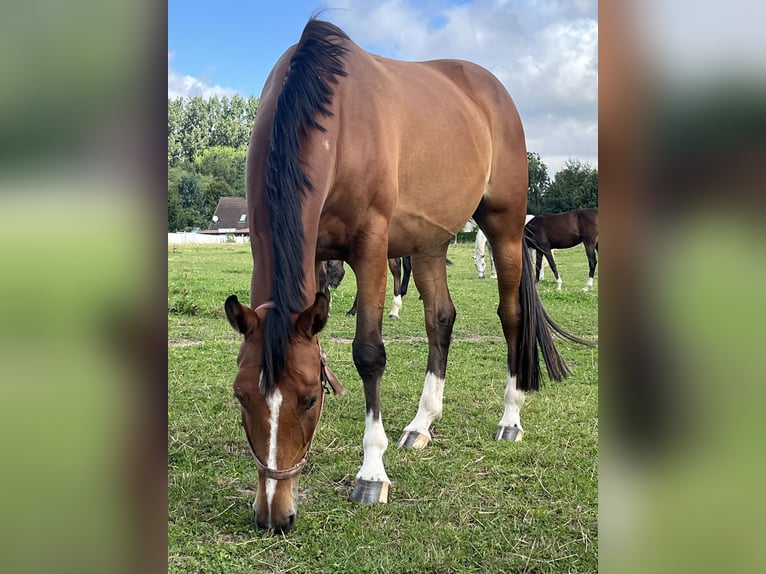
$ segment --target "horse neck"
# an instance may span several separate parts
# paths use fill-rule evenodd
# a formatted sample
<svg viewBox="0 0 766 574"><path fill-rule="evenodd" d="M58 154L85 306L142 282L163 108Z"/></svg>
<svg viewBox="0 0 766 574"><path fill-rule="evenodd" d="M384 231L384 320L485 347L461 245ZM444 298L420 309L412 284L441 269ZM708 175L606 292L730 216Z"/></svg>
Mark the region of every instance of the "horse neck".
<svg viewBox="0 0 766 574"><path fill-rule="evenodd" d="M253 224L251 228L251 248L253 259L253 270L251 280L251 305L255 306L272 299L272 283L274 273L272 239L268 217L266 210L259 210L251 220ZM315 273L316 241L317 236L316 223L311 224L310 209L307 208L303 215L304 225L303 260L302 266L304 274L303 289L305 309L313 302L318 288Z"/></svg>

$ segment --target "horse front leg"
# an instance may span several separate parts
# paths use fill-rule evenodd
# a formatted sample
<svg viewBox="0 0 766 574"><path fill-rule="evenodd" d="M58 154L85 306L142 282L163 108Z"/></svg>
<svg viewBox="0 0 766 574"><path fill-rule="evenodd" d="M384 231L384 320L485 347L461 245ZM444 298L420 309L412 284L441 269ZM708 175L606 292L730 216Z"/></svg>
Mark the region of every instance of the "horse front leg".
<svg viewBox="0 0 766 574"><path fill-rule="evenodd" d="M386 354L382 339L382 319L386 290L386 247L384 239L381 245L378 241L378 248L356 253L349 262L356 274L358 305L355 336L352 346L354 363L362 380L365 394L365 429L363 441L364 456L362 465L356 476L356 482L349 499L359 503L388 503L390 481L384 467L383 459L388 443L381 416L380 385L386 362Z"/></svg>
<svg viewBox="0 0 766 574"><path fill-rule="evenodd" d="M430 428L433 422L441 418L443 410L443 395L445 383L447 361L452 331L456 315L456 311L449 294L446 277L446 245L444 251L438 255L413 257L413 277L423 299L425 315L425 322L429 345L429 352L424 385L416 416L403 430L398 446L420 449L425 447L431 440Z"/></svg>

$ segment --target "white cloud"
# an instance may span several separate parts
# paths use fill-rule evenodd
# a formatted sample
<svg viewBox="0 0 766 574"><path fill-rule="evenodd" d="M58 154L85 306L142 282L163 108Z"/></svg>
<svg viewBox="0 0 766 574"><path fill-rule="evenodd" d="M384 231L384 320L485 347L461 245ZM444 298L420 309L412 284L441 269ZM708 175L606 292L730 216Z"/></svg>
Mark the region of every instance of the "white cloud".
<svg viewBox="0 0 766 574"><path fill-rule="evenodd" d="M168 51L168 99L174 99L180 97L188 98L186 97L200 96L204 98L209 98L215 95L220 96L231 96L239 92L235 89L216 85L211 86L201 79L188 75L184 75L173 67L172 63L175 58L175 51Z"/></svg>
<svg viewBox="0 0 766 574"><path fill-rule="evenodd" d="M448 0L427 1L428 13L405 0L386 0L370 11L368 2L359 0L339 0L342 8L331 16L359 44L374 52L383 50L388 55L407 60L419 60L439 58L458 58L473 61L492 71L504 84L516 102L524 122L528 149L540 154L552 177L570 156L597 165L597 48L598 38L597 5L594 0L530 0L524 4L505 0L477 0L459 5L451 5Z"/></svg>

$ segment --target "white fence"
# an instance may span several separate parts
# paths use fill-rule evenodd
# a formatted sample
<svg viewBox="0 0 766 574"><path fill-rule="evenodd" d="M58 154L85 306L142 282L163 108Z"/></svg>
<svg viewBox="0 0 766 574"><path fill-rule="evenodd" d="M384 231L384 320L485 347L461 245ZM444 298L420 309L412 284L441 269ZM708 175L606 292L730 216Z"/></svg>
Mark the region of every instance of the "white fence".
<svg viewBox="0 0 766 574"><path fill-rule="evenodd" d="M178 233L168 233L168 244L202 244L233 243L249 243L249 236L235 235L231 234L211 235L198 233L184 232Z"/></svg>

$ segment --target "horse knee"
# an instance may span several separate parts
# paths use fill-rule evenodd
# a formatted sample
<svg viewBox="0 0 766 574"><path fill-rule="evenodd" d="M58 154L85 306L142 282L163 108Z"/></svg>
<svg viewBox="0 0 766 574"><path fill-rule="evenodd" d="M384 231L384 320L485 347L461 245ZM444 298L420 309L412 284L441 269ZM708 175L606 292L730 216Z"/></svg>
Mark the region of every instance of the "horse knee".
<svg viewBox="0 0 766 574"><path fill-rule="evenodd" d="M374 379L382 375L386 364L386 355L385 348L382 342L364 343L354 340L352 347L353 360L358 372L363 380Z"/></svg>
<svg viewBox="0 0 766 574"><path fill-rule="evenodd" d="M451 304L449 307L440 309L434 314L432 326L437 335L438 340L442 346L448 346L456 317L457 313L455 307Z"/></svg>
<svg viewBox="0 0 766 574"><path fill-rule="evenodd" d="M437 327L442 330L446 329L451 331L455 321L457 313L454 305L450 304L447 308L443 308L438 310L435 317Z"/></svg>

